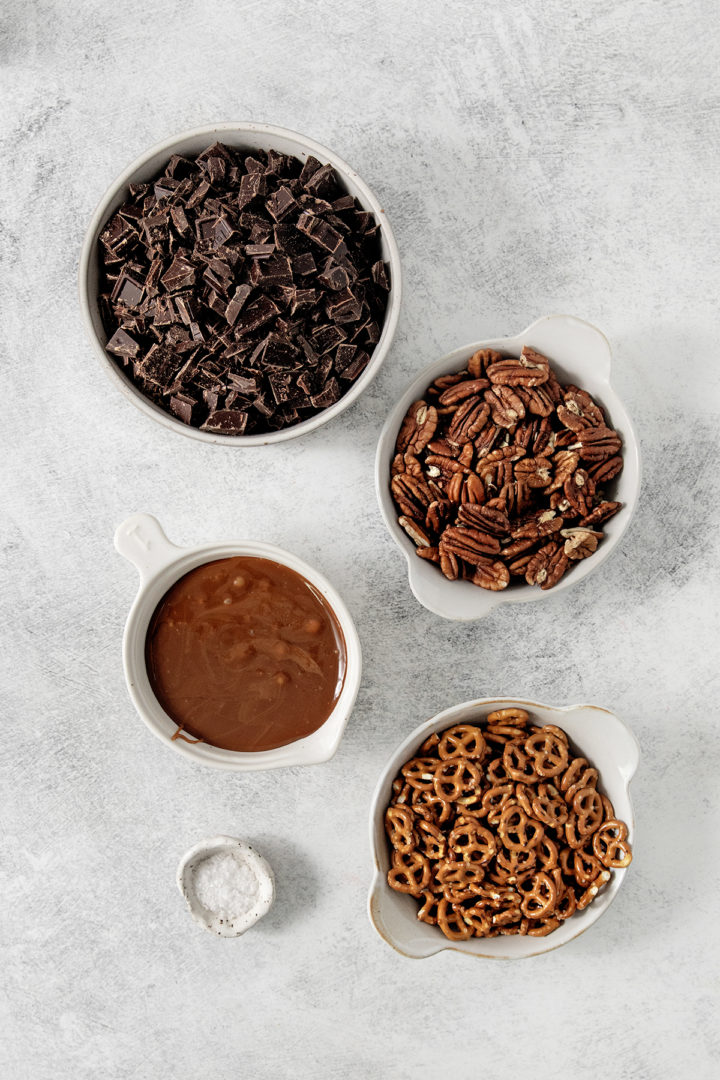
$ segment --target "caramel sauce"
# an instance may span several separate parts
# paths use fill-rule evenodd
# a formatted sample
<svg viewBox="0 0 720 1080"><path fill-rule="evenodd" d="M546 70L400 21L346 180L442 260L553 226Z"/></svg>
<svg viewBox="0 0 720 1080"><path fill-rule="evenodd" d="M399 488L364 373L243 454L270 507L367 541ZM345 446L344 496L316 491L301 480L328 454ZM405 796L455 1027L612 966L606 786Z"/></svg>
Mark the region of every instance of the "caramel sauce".
<svg viewBox="0 0 720 1080"><path fill-rule="evenodd" d="M342 689L346 666L345 640L335 615L316 589L297 572L267 559L240 556L200 565L177 581L160 602L151 619L146 640L146 665L151 687L163 709L179 727L173 738L204 742L233 751L262 751L282 746L311 734L330 716Z"/></svg>

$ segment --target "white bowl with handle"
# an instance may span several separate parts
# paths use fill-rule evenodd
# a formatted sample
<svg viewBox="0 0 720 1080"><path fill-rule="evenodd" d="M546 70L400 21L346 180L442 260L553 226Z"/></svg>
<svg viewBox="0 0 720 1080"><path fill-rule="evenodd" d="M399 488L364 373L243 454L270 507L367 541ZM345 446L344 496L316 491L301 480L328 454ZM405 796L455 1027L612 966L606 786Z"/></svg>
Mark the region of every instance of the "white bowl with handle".
<svg viewBox="0 0 720 1080"><path fill-rule="evenodd" d="M632 732L613 712L595 705L551 706L519 699L484 698L462 703L441 712L414 730L392 754L376 786L370 812L370 844L373 857L373 876L368 903L369 919L379 935L400 954L413 959L426 958L444 950L461 952L472 956L499 959L525 958L554 950L584 933L609 907L625 879L627 869L613 870L611 879L588 907L570 917L548 936L541 938L520 935L470 939L454 942L447 939L439 928L417 919L418 903L413 897L391 889L387 881L390 859L384 824L385 811L392 795L392 784L402 765L412 758L430 734L460 724L482 724L488 714L498 709L521 708L529 712L533 723L556 725L565 731L574 747L599 773L598 789L607 795L613 804L616 816L628 826L628 839L632 844L634 837L634 821L629 786L639 763L640 747Z"/></svg>
<svg viewBox="0 0 720 1080"><path fill-rule="evenodd" d="M333 151L305 136L285 128L259 123L241 122L206 125L171 137L150 148L125 169L110 186L98 205L86 232L80 256L78 284L80 304L87 335L102 366L118 387L143 413L172 430L203 442L232 446L250 446L281 442L315 430L343 412L360 396L377 374L390 348L398 323L402 292L400 256L392 230L380 201L353 168ZM128 197L128 185L149 181L163 170L172 154L196 156L216 141L249 151L273 149L303 162L311 155L332 166L346 192L356 197L364 209L372 213L380 227L381 258L390 266L390 293L380 337L363 372L335 404L301 422L273 432L236 436L225 436L201 430L184 423L157 406L136 387L106 351L107 336L98 304L100 273L98 254L98 239L106 222Z"/></svg>
<svg viewBox="0 0 720 1080"><path fill-rule="evenodd" d="M156 518L147 514L134 514L118 527L114 539L116 550L135 566L140 576L140 586L126 623L123 641L123 664L128 692L138 713L150 729L162 742L192 761L217 768L238 771L253 771L325 762L335 754L355 703L361 680L362 659L360 642L350 613L334 587L315 569L291 553L269 544L251 540L215 543L183 548L170 543ZM307 580L327 603L338 621L345 641L346 669L341 692L333 710L321 726L310 735L275 749L253 752L241 752L216 747L204 742L189 742L173 737L178 731L178 725L162 708L151 688L145 660L145 650L148 628L156 607L171 587L182 577L197 567L213 561L235 556L254 557L271 560L293 570Z"/></svg>
<svg viewBox="0 0 720 1080"><path fill-rule="evenodd" d="M484 617L500 604L537 601L557 595L597 570L615 549L630 522L639 498L641 467L638 441L630 419L610 382L612 353L608 340L598 328L573 316L556 315L542 317L516 336L479 341L460 348L430 365L414 380L391 411L380 435L376 457L376 491L382 515L391 535L407 560L410 588L420 603L434 613L451 620L470 621ZM390 493L391 465L399 429L411 403L423 398L429 386L439 376L457 372L466 367L471 356L479 349L492 349L511 356L519 356L524 345L528 345L547 356L561 383L572 383L585 390L605 409L609 422L622 437L624 465L622 472L612 483L612 498L623 503L622 508L603 525L604 537L593 556L575 562L554 588L547 590L514 581L504 590L492 593L464 580L451 581L444 577L438 566L417 556L415 546L398 523L398 512Z"/></svg>

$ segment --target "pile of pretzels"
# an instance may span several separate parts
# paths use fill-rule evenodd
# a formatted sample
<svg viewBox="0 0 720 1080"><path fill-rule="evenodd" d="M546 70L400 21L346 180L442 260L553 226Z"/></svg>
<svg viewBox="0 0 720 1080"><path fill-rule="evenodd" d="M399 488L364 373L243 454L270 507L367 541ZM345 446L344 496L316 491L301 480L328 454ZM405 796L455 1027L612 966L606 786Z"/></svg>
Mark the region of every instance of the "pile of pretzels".
<svg viewBox="0 0 720 1080"><path fill-rule="evenodd" d="M541 937L552 933L567 919L588 906L610 879L612 870L627 867L632 859L626 824L616 819L611 801L598 789L599 774L584 757L574 755L565 731L553 725L535 726L526 710L512 708L491 712L482 727L464 723L431 735L401 769L392 786L392 798L384 816L390 849L389 886L418 900L418 919L437 926L449 940L517 934Z"/></svg>

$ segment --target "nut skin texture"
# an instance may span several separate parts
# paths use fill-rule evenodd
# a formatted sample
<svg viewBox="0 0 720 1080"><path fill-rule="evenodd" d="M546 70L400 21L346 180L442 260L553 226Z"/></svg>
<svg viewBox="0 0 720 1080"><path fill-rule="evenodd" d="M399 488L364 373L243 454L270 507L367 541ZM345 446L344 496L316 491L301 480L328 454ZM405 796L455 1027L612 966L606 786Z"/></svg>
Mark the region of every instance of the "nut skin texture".
<svg viewBox="0 0 720 1080"><path fill-rule="evenodd" d="M402 423L391 468L390 487L400 523L422 559L435 563L448 580L466 580L482 588L496 591L521 582L547 590L553 588L576 562L592 556L603 540L602 525L622 507L609 496L609 486L622 469L622 441L602 409L582 387L560 384L548 359L527 345L518 358L483 348L472 355L466 369L436 378L421 399L412 403Z"/></svg>

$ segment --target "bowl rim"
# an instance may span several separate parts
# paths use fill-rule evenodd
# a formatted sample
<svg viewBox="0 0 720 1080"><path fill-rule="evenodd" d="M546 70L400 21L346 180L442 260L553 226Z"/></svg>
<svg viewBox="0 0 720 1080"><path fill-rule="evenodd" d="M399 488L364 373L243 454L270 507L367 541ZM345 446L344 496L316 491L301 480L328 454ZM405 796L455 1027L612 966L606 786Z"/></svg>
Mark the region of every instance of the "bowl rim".
<svg viewBox="0 0 720 1080"><path fill-rule="evenodd" d="M200 125L161 140L135 158L108 187L96 207L85 233L81 247L78 271L78 294L83 323L90 345L101 359L104 369L116 386L145 414L168 429L205 443L233 446L257 446L283 442L311 432L338 416L353 404L376 377L392 346L400 315L403 287L400 255L394 233L381 203L370 187L348 163L331 149L292 129L250 121ZM365 369L337 402L306 420L276 432L236 436L225 436L191 427L158 407L131 382L108 355L94 325L91 309L96 300L90 297L89 270L96 251L97 238L108 214L108 207L118 194L153 157L161 153L173 153L186 140L215 136L222 141L222 135L282 137L296 142L309 154L329 162L344 181L348 179L362 194L362 202L375 215L388 251L391 275L388 303L380 336Z"/></svg>
<svg viewBox="0 0 720 1080"><path fill-rule="evenodd" d="M434 360L412 378L389 411L378 438L375 457L375 491L382 518L391 537L406 559L410 588L417 600L430 611L452 621L472 622L483 618L498 606L504 604L535 602L555 597L596 571L615 551L634 517L638 505L642 479L642 465L639 440L632 421L611 380L612 349L605 333L593 324L576 316L557 313L539 317L518 333L502 337L489 338L465 344ZM402 419L413 400L422 395L433 380L443 373L456 371L477 349L490 348L511 352L520 348L535 332L553 323L592 332L603 342L607 350L606 371L598 378L610 403L608 411L613 413L613 422L623 429L623 452L626 472L632 486L622 508L615 517L616 531L606 538L592 558L578 561L553 589L544 591L524 584L494 593L477 589L478 597L482 596L484 609L474 614L449 614L447 610L440 610L419 588L415 574L417 559L414 546L399 525L389 490L389 466L392 460L392 452ZM441 583L446 592L459 584L443 579Z"/></svg>
<svg viewBox="0 0 720 1080"><path fill-rule="evenodd" d="M275 545L253 540L223 541L180 547L169 542L156 519L150 515L137 514L120 524L115 535L116 550L131 562L135 561L125 542L129 528L139 528L141 537L156 545L153 566L146 568L135 562L140 573L140 585L127 614L122 641L122 663L127 692L137 713L156 738L193 763L227 771L248 772L322 763L331 759L336 752L353 711L362 680L362 648L352 615L338 592L323 574L295 554ZM165 712L150 687L145 665L138 660L138 646L143 654L149 621L158 602L182 576L198 566L234 555L269 559L297 572L321 593L335 615L343 633L346 651L346 669L343 687L333 710L316 730L303 738L273 749L254 752L229 750L206 743L189 743L173 737L164 729L168 723L177 728L176 722ZM151 605L148 597L157 594Z"/></svg>
<svg viewBox="0 0 720 1080"><path fill-rule="evenodd" d="M472 699L443 709L419 725L402 740L389 755L374 787L369 814L369 842L372 864L372 876L368 893L367 910L369 921L378 935L399 954L408 959L417 960L427 959L444 951L457 952L481 960L524 960L561 948L582 935L594 925L610 907L621 887L629 867L616 870L601 904L590 905L585 924L565 940L552 944L552 934L545 938L523 938L535 946L521 956L471 951L464 942L450 942L439 933L437 946L425 953L408 952L383 927L374 909L378 893L388 895L390 891L378 857L377 836L380 817L384 812L383 788L407 752L417 748L430 733L452 726L465 711L490 706L494 709L516 707L556 712L559 718L575 712L588 711L612 718L627 736L630 753L624 769L616 762L629 812L625 818L630 840L634 844L635 818L630 791L630 785L640 762L641 747L633 731L615 712L603 706L587 703L559 706L532 701L520 697L495 696Z"/></svg>

